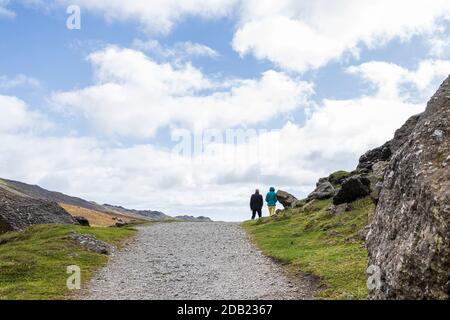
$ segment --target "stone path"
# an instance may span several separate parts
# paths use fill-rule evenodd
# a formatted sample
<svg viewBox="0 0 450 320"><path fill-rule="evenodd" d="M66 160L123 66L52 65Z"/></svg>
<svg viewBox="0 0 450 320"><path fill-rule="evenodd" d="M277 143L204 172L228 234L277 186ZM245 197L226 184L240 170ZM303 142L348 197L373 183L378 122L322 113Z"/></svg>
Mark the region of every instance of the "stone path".
<svg viewBox="0 0 450 320"><path fill-rule="evenodd" d="M261 254L250 242L246 233L237 223L216 222L198 223L180 222L182 223L161 223L140 227L136 240L122 251L114 254L107 266L98 273L84 293L84 299L240 299L308 299L312 297L313 287L310 281L300 279L294 280L288 278L280 266Z"/></svg>

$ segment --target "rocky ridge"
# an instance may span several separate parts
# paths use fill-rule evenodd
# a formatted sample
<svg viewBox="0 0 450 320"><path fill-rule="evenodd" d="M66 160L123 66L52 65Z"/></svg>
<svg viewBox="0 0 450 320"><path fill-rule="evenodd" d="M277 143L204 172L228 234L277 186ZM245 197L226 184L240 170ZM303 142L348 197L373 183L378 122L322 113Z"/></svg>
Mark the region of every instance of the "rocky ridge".
<svg viewBox="0 0 450 320"><path fill-rule="evenodd" d="M0 233L11 231L20 231L36 224L72 224L77 225L79 224L75 218L74 218L55 202L23 196L14 193L4 189L0 188Z"/></svg>
<svg viewBox="0 0 450 320"><path fill-rule="evenodd" d="M339 215L351 210L353 201L370 196L376 206L375 212L369 215L369 224L363 231L369 255L369 266L374 270L379 270L380 284L370 288L369 297L373 299L449 299L450 295L450 136L450 76L430 100L424 113L412 116L404 125L395 132L393 139L377 148L370 150L360 157L357 168L352 172L339 171L321 179L316 183L316 188L306 199L287 203L280 201L288 198L296 198L283 191L279 200L285 208L300 207L306 211L315 200L332 199L333 204L328 210L331 215Z"/></svg>

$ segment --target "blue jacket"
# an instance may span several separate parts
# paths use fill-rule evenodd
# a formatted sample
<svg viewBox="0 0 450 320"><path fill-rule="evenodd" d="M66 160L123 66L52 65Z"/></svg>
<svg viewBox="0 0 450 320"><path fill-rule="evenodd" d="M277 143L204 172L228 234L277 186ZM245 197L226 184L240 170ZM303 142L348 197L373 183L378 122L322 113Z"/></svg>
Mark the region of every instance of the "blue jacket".
<svg viewBox="0 0 450 320"><path fill-rule="evenodd" d="M267 193L266 198L267 205L270 207L276 206L277 200L277 196L273 187L271 187L269 192Z"/></svg>

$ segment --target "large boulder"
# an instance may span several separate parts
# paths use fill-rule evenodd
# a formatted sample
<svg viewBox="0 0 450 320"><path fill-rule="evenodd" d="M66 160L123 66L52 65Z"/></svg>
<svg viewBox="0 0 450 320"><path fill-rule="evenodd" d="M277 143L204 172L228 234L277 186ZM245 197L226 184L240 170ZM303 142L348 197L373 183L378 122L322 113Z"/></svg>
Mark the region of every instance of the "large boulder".
<svg viewBox="0 0 450 320"><path fill-rule="evenodd" d="M332 184L326 179L323 179L323 178L318 181L316 185L316 189L311 193L308 195L307 200L309 201L315 199L327 199L333 197L336 193L336 191Z"/></svg>
<svg viewBox="0 0 450 320"><path fill-rule="evenodd" d="M346 179L342 184L342 186L334 197L333 202L334 205L340 205L340 204L352 202L358 199L370 195L370 180L366 176L360 175L355 175Z"/></svg>
<svg viewBox="0 0 450 320"><path fill-rule="evenodd" d="M390 141L390 145L392 153L394 153L402 147L405 142L407 142L411 134L415 128L421 117L421 113L413 116L409 118L401 128L397 129L394 135L394 138Z"/></svg>
<svg viewBox="0 0 450 320"><path fill-rule="evenodd" d="M278 190L277 193L277 200L282 204L284 208L289 208L293 207L298 200L298 199L291 194L287 192L282 190Z"/></svg>
<svg viewBox="0 0 450 320"><path fill-rule="evenodd" d="M383 145L377 148L370 150L360 157L359 162L357 169L359 171L371 171L374 164L381 161L388 161L396 151L400 149L407 140L409 136L415 127L419 120L421 115L414 115L408 119L404 125L395 132L393 139L387 142Z"/></svg>
<svg viewBox="0 0 450 320"><path fill-rule="evenodd" d="M420 117L416 116L410 123L415 124L411 134L399 133L405 141L393 155L385 175L377 207L370 224L370 230L365 241L369 252L369 266L379 271L381 281L379 286L375 286L369 293L371 299L449 299L450 285L449 277L450 263L450 95L450 82L448 78L429 102L426 110Z"/></svg>
<svg viewBox="0 0 450 320"><path fill-rule="evenodd" d="M57 203L44 200L36 199L29 197L22 196L4 189L0 188L0 233L11 231L18 231L23 230L32 225L39 224L79 224L76 220L61 207Z"/></svg>
<svg viewBox="0 0 450 320"><path fill-rule="evenodd" d="M391 142L389 141L382 146L368 151L363 155L360 157L358 167L357 165L357 170L359 171L368 170L372 170L372 166L376 163L380 161L385 161L389 160L392 154L391 147Z"/></svg>

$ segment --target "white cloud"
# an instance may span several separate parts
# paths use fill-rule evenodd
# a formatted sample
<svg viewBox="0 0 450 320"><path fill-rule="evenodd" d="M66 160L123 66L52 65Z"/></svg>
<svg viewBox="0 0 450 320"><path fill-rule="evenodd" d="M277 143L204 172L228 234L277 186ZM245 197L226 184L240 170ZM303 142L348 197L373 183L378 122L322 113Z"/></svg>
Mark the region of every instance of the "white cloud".
<svg viewBox="0 0 450 320"><path fill-rule="evenodd" d="M15 18L16 16L15 12L14 12L7 8L8 5L10 1L8 0L0 0L0 18Z"/></svg>
<svg viewBox="0 0 450 320"><path fill-rule="evenodd" d="M0 75L0 89L9 89L22 86L29 86L36 87L40 85L40 82L36 79L22 74L18 74L13 77L11 77L4 75Z"/></svg>
<svg viewBox="0 0 450 320"><path fill-rule="evenodd" d="M153 33L166 33L170 31L175 24L190 16L195 16L206 19L211 19L229 16L232 12L238 0L210 0L206 1L196 0L161 0L149 2L148 0L129 0L125 1L121 0L54 0L53 2L58 4L67 5L77 4L81 6L82 12L85 10L100 14L110 21L136 21L143 27L145 31Z"/></svg>
<svg viewBox="0 0 450 320"><path fill-rule="evenodd" d="M345 100L325 100L318 104L304 124L286 123L279 131L255 136L240 145L223 145L221 140L206 144L206 153L191 157L173 154L171 150L148 145L123 146L109 143L96 138L40 137L0 131L0 176L14 178L101 202L110 202L131 207L156 209L176 214L184 213L209 215L216 219L237 220L247 218L248 197L255 187L265 190L271 185L288 190L298 196L303 196L311 191L317 179L339 169L354 170L359 156L370 148L380 145L392 137L395 130L400 127L409 116L421 112L425 106L425 102L416 103L408 102L408 94L390 94L403 85L403 77L395 84L381 81L383 74L377 70L384 67L384 72L411 74L410 84L419 86L424 84L419 69L406 71L396 65L375 63L352 68L355 73L376 84L376 94ZM279 162L276 172L264 172L262 165L276 157ZM266 155L253 152L259 144L268 147L270 153ZM435 72L434 83L443 79L442 75ZM110 79L104 73L99 71L99 79ZM438 65L425 62L419 65Z"/></svg>
<svg viewBox="0 0 450 320"><path fill-rule="evenodd" d="M416 70L409 70L392 63L377 61L373 61L356 66L348 67L347 72L351 74L355 74L360 76L374 85L378 88L377 96L388 98L400 99L400 96L406 94L402 91L404 85L413 85L415 88L415 95L422 101L432 95L435 89L438 84L435 80L439 81L446 77L450 74L450 60L423 60L418 65Z"/></svg>
<svg viewBox="0 0 450 320"><path fill-rule="evenodd" d="M428 39L428 43L430 47L429 51L430 55L436 57L441 58L443 57L448 58L450 50L450 36L448 36L444 34L439 34L441 35L436 35Z"/></svg>
<svg viewBox="0 0 450 320"><path fill-rule="evenodd" d="M307 98L312 92L312 85L289 77L283 73L269 70L263 73L260 79L237 79L221 82L209 78L190 64L174 65L169 63L159 64L149 58L142 53L134 50L111 47L91 54L89 58L95 69L96 85L79 90L54 94L53 100L57 105L75 113L80 112L104 133L138 137L142 138L153 136L158 128L170 126L181 126L193 129L214 128L224 128L240 125L252 125L269 120L307 104Z"/></svg>
<svg viewBox="0 0 450 320"><path fill-rule="evenodd" d="M348 0L330 1L324 0L310 1L306 0L298 1L294 0L272 1L249 0L244 2L241 12L241 22L233 40L233 48L242 55L252 54L259 59L267 59L285 69L300 72L321 67L333 60L341 59L344 55L349 54L357 57L363 44L370 48L378 48L394 38L406 40L415 35L429 34L438 29L442 19L448 19L450 15L450 2L445 0L428 1L422 0L382 0L372 1Z"/></svg>
<svg viewBox="0 0 450 320"><path fill-rule="evenodd" d="M42 129L47 128L49 124L41 114L37 112L29 110L25 102L15 97L11 96L0 95L0 132L14 132L22 130Z"/></svg>
<svg viewBox="0 0 450 320"><path fill-rule="evenodd" d="M188 42L179 42L175 43L172 47L163 46L156 40L148 40L144 41L139 39L133 40L133 47L139 50L150 53L155 54L164 58L179 60L185 60L191 58L200 57L204 57L215 58L219 57L219 53L213 49L205 45L197 43Z"/></svg>

